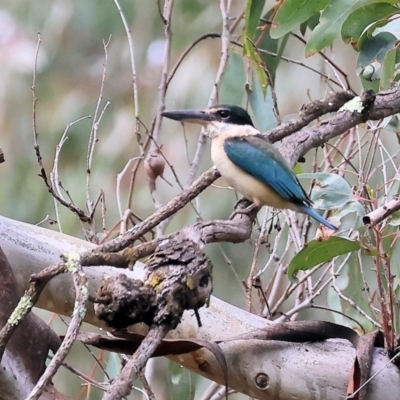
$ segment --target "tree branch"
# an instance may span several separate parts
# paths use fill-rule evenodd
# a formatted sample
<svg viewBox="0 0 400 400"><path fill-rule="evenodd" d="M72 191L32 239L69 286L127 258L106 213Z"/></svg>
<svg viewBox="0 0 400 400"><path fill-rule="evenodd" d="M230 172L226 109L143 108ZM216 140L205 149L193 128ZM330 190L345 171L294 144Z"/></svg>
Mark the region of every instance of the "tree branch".
<svg viewBox="0 0 400 400"><path fill-rule="evenodd" d="M396 196L396 197L382 206L376 209L363 217L363 224L374 226L383 221L383 220L397 211L400 210L400 198Z"/></svg>

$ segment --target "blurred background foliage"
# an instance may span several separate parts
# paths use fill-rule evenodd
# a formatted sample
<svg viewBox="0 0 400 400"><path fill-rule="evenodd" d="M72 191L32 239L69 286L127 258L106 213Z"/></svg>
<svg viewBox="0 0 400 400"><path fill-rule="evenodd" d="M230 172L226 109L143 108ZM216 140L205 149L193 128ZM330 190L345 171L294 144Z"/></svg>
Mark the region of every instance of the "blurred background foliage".
<svg viewBox="0 0 400 400"><path fill-rule="evenodd" d="M109 41L107 71L103 100L111 103L100 123L92 173L92 198L97 198L101 188L105 193L107 211L106 218L108 230L118 221L115 191L117 174L121 172L128 160L140 155L134 131L135 125L128 44L118 11L112 2L40 1L34 3L0 2L0 86L0 131L6 163L2 165L1 189L0 210L4 216L36 224L47 216L55 218L53 200L38 175L39 171L33 148L32 125L32 78L38 31L42 39L40 50L36 85L39 143L47 171L51 171L56 147L67 125L78 118L93 115L99 93L104 60L103 41ZM163 25L159 17L156 2L120 2L132 31L139 90L140 118L149 127L156 110L164 41ZM220 39L209 39L199 43L184 61L171 83L166 97L166 108L197 108L205 106L212 87L220 56ZM171 66L175 63L183 50L202 34L220 31L221 18L218 1L177 1L174 6ZM84 209L87 146L92 120L86 119L70 127L61 155L59 169L62 183L78 206ZM328 89L319 76L301 66L282 62L276 73L276 90L279 94L278 103L282 116L293 114L307 101L323 97ZM165 155L172 163L181 181L185 184L189 167L188 159L192 159L196 145L198 128L187 125L185 140L181 128L172 122L164 121L160 141ZM221 87L219 101L241 104L245 101L245 76L241 49L234 46ZM211 188L199 198L203 219L226 218L230 213L236 198L230 191ZM133 211L143 217L149 215L154 209L144 172L140 166L133 196ZM295 38L289 38L284 54L322 71L327 68L321 57L305 59L304 46ZM338 41L337 48L327 50L345 71L354 68L356 53ZM66 233L83 237L78 220L67 210L60 208L62 230ZM168 231L172 231L195 221L195 215L189 206L173 219ZM161 198L164 203L181 191L176 184L171 188L160 179L157 184ZM243 279L245 275L246 251L239 251L235 256L244 255L234 264ZM233 2L230 15L237 16L243 9L244 2ZM200 171L212 165L207 150L201 164ZM123 205L126 201L129 179L128 175L123 181ZM227 252L232 247L242 247L251 255L251 248L247 243L233 246L227 245ZM261 129L271 127L277 122L257 121ZM360 89L359 78L350 76L355 91ZM263 109L268 116L273 115L270 101ZM165 175L169 182L175 181L167 167ZM184 149L186 138L188 142L187 156ZM240 40L241 28L236 36ZM236 296L230 300L239 302Z"/></svg>
<svg viewBox="0 0 400 400"><path fill-rule="evenodd" d="M44 226L84 238L80 221L68 210L60 208L60 224L50 223L55 219L54 202L38 174L39 170L33 147L32 122L32 79L38 32L41 36L36 82L38 139L47 172L52 169L56 147L68 124L85 116L93 116L99 94L105 58L103 42L109 42L102 106L110 102L100 123L91 176L91 198L96 199L102 189L106 195L106 230L111 229L119 220L116 193L117 176L131 159L140 156L135 130L135 115L128 41L116 6L112 1L84 0L37 0L33 2L12 2L0 0L0 145L7 161L0 166L0 212L4 216L35 224L49 216ZM344 81L337 68L346 73L345 87L359 94L363 87L389 87L397 64L397 25L391 25L390 32L381 32L387 51L379 55L374 51L376 28L398 11L393 2L364 1L363 6L376 8L357 10L348 5L346 17L338 22L334 32L329 32L344 1L321 1L312 13L289 20L284 12L293 11L294 1L285 1L277 16L272 9L276 1L233 1L229 14L234 19L248 8L265 19L276 17L271 35L265 34L257 44L261 49L279 54L282 58L256 52L248 42L245 51L254 62L259 56L269 70L277 95L278 108L284 121L295 115L304 103L323 98L332 90L341 90L325 77ZM137 74L139 115L145 127L150 128L157 111L161 71L164 61L165 36L156 1L122 0L120 4L131 30ZM221 54L220 38L209 38L198 43L181 64L171 82L166 95L166 109L205 107L213 85ZM232 44L226 70L219 89L218 102L252 106L249 111L261 131L277 126L270 88L264 87L257 68L249 69L241 47ZM173 12L170 68L175 64L184 50L203 34L221 31L220 2L215 0L175 0ZM229 302L244 308L246 299L242 283L247 277L253 256L254 240L239 244L210 245L207 249L214 263L214 294ZM59 172L63 187L67 189L76 205L85 209L86 157L92 120L88 118L71 126L61 152ZM163 121L158 142L165 156L173 166L181 183L185 185L197 143L199 128L188 125L183 128L172 121ZM164 369L165 360L151 366L160 375L168 373L158 383L159 392L172 399L194 398L195 382L200 394L209 383L176 366ZM233 191L213 186L201 194L197 203L203 219L228 218L238 197ZM145 173L141 164L136 178L131 209L144 219L155 210ZM58 380L58 388L76 398L100 399L100 391L91 387L79 394L78 379L72 384L64 377ZM181 191L168 166L164 175L172 185L157 179L157 193L164 204ZM172 232L196 221L196 214L188 205L173 218L166 232ZM89 374L95 363L90 356L81 357L81 348L69 356L76 368ZM355 268L347 268L336 283L351 297L352 290L348 283L348 279L360 280ZM300 312L299 318L335 319L330 313L306 308ZM338 309L344 307L339 297L331 289L322 303ZM121 196L123 207L127 204L130 175L123 176ZM258 267L262 268L270 253L270 247L261 247L257 260ZM233 40L243 45L243 19L233 34ZM107 358L109 375L115 375L121 361ZM208 144L198 172L211 166ZM355 173L345 173L348 190L359 181ZM383 138L386 148L398 147L396 135ZM313 159L309 156L300 170L310 173ZM282 234L278 254L282 252L288 237L287 231ZM375 175L370 182L371 188L381 183L382 175ZM353 213L346 226L360 226ZM388 178L397 174L395 165L388 165ZM250 39L259 31L252 28L244 32ZM361 30L354 30L354 21L365 21ZM104 381L104 373L98 369L93 378ZM97 230L101 239L101 217L96 216ZM349 265L358 263L355 255L349 259ZM316 159L320 162L325 156L320 150ZM295 254L292 248L286 255L287 260ZM291 309L293 303L289 303L280 310ZM269 272L262 280L267 281L273 276ZM380 160L371 160L375 167ZM131 398L141 398L136 392ZM146 128L141 133L146 139ZM224 186L223 179L216 184Z"/></svg>

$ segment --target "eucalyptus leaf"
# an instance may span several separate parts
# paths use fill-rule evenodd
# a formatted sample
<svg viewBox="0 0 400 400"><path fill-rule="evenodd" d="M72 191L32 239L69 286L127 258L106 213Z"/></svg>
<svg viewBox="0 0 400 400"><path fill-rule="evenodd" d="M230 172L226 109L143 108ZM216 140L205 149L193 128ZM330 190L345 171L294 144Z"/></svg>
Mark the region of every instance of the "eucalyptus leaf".
<svg viewBox="0 0 400 400"><path fill-rule="evenodd" d="M358 51L358 41L365 29L371 24L395 14L400 11L397 7L387 3L373 3L361 7L349 14L347 18L343 24L341 32L342 38L346 43L351 43ZM387 19L382 22L388 22Z"/></svg>
<svg viewBox="0 0 400 400"><path fill-rule="evenodd" d="M383 32L364 42L359 55L357 63L357 71L363 73L368 66L370 66L374 69L375 79L379 79L381 75L381 68L385 57L388 51L394 49L397 42L397 38L392 34L387 32Z"/></svg>
<svg viewBox="0 0 400 400"><path fill-rule="evenodd" d="M273 25L271 29L271 38L279 38L297 28L303 22L307 21L319 11L325 8L329 4L330 0L323 0L303 1L299 2L298 0L287 0L280 3L273 22Z"/></svg>
<svg viewBox="0 0 400 400"><path fill-rule="evenodd" d="M244 36L254 41L256 35L258 26L260 22L259 21L265 4L265 0L247 0L246 4L245 13L245 17Z"/></svg>
<svg viewBox="0 0 400 400"><path fill-rule="evenodd" d="M391 216L389 223L389 225L394 226L400 226L400 211L395 211ZM400 258L399 259L400 261Z"/></svg>
<svg viewBox="0 0 400 400"><path fill-rule="evenodd" d="M294 277L295 273L300 270L304 271L312 268L321 263L329 261L334 257L358 250L361 248L360 243L341 237L333 236L328 239L323 241L314 240L310 242L298 253L293 257L289 264L288 271L288 277L290 281L297 281Z"/></svg>
<svg viewBox="0 0 400 400"><path fill-rule="evenodd" d="M266 94L268 83L268 77L265 71L265 65L254 42L256 38L257 29L259 25L261 14L265 4L265 0L247 0L245 12L245 25L243 31L243 54L251 60L253 67L256 71L257 75L264 97L266 96Z"/></svg>
<svg viewBox="0 0 400 400"><path fill-rule="evenodd" d="M245 82L245 75L242 56L235 51L231 51L228 60L227 66L221 82L220 97L222 103L241 104L243 99L244 90L243 89Z"/></svg>
<svg viewBox="0 0 400 400"><path fill-rule="evenodd" d="M105 376L104 379L113 379L117 377L121 370L121 361L120 356L116 353L110 352L109 355L106 368L106 372L108 376Z"/></svg>
<svg viewBox="0 0 400 400"><path fill-rule="evenodd" d="M277 126L277 122L273 110L273 103L272 96L270 88L268 89L265 98L259 82L254 73L253 74L253 81L252 88L251 92L249 96L249 100L251 108L255 116L257 122L257 126L261 132L271 129Z"/></svg>
<svg viewBox="0 0 400 400"><path fill-rule="evenodd" d="M352 200L352 189L346 180L337 174L321 172L319 173L305 173L297 175L300 179L304 178L315 179L318 181L313 188L311 195L311 199L314 203L314 208L319 209L328 210L341 207L351 200Z"/></svg>
<svg viewBox="0 0 400 400"><path fill-rule="evenodd" d="M388 89L392 86L393 82L395 68L395 64L397 48L390 50L386 53L386 54L383 61L381 78L380 85L381 89L383 90Z"/></svg>
<svg viewBox="0 0 400 400"><path fill-rule="evenodd" d="M306 57L310 56L330 45L340 34L344 23L352 12L366 5L377 3L383 3L394 4L397 2L393 0L381 1L383 0L360 0L356 1L352 0L337 0L331 1L321 14L320 22L316 28L313 31L306 45Z"/></svg>

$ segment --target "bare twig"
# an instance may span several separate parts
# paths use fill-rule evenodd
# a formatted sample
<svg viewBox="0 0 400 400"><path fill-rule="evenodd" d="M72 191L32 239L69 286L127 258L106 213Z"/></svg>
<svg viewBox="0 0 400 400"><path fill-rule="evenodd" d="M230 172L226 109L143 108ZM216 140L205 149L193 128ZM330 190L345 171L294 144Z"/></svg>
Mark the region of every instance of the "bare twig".
<svg viewBox="0 0 400 400"><path fill-rule="evenodd" d="M230 1L224 0L220 0L220 7L222 18L221 50L220 62L212 90L206 106L212 106L218 99L218 94L219 86L227 64L229 56L229 48L231 36L230 28L229 13ZM192 161L187 182L187 185L191 185L197 172L200 161L203 153L206 140L204 129L202 127L200 134L195 154Z"/></svg>
<svg viewBox="0 0 400 400"><path fill-rule="evenodd" d="M210 38L214 39L215 38L220 38L222 34L216 33L208 33L202 35L195 40L190 44L180 56L179 58L173 67L167 79L166 83L166 87L167 89L170 83L183 61L190 52L197 44L206 39Z"/></svg>
<svg viewBox="0 0 400 400"><path fill-rule="evenodd" d="M339 72L344 78L346 82L347 90L351 90L353 94L354 93L355 93L351 88L350 84L348 80L348 75L322 51L319 51L318 54L325 60L330 64L331 64L333 68ZM293 32L290 34L299 40L305 45L306 43L305 39L301 37L301 36Z"/></svg>
<svg viewBox="0 0 400 400"><path fill-rule="evenodd" d="M140 153L140 158L144 158L145 148L147 146L143 146L140 130L141 123L139 115L139 103L138 96L137 75L135 62L134 55L133 42L130 28L125 16L120 5L118 0L114 0L114 2L120 15L126 34L128 42L130 58L132 77L132 88L134 104L135 120L135 133ZM131 204L133 193L133 187L137 169L140 163L136 163L136 165L132 172L129 188L129 194L126 208L131 208Z"/></svg>
<svg viewBox="0 0 400 400"><path fill-rule="evenodd" d="M256 272L256 269L260 248L265 239L264 238L266 231L267 224L268 220L268 213L266 212L264 216L263 222L261 226L260 233L255 245L250 271L246 283L247 288L246 299L246 306L248 311L252 310L251 309L252 301L252 289L255 276Z"/></svg>
<svg viewBox="0 0 400 400"><path fill-rule="evenodd" d="M351 299L345 296L336 285L335 280L333 280L332 287L341 299L345 301L358 311L361 315L365 318L374 326L379 329L383 328L382 327L381 324L378 323L373 319L363 310Z"/></svg>
<svg viewBox="0 0 400 400"><path fill-rule="evenodd" d="M162 16L164 23L164 33L165 39L163 63L162 61L161 81L159 87L159 93L157 111L154 124L151 131L151 135L153 139L153 141L157 143L158 139L161 122L161 114L165 109L165 98L169 80L168 73L170 59L171 41L171 20L174 0L165 0L164 4L164 8Z"/></svg>
<svg viewBox="0 0 400 400"><path fill-rule="evenodd" d="M80 255L73 253L64 257L65 267L72 275L76 293L76 297L74 311L64 339L60 347L47 367L45 371L28 396L26 400L38 400L46 386L57 371L61 363L68 354L77 336L81 324L86 314L86 303L88 296L87 278L83 272L80 260Z"/></svg>
<svg viewBox="0 0 400 400"><path fill-rule="evenodd" d="M36 96L36 81L37 65L38 57L41 41L41 36L38 32L38 37L33 71L32 92L33 99L32 114L33 142L35 152L40 171L39 175L43 180L49 192L53 197L57 201L77 215L82 222L90 222L90 218L83 210L76 206L71 202L66 201L61 198L57 193L49 181L47 174L44 167L43 160L38 142L38 133L36 121L36 106L38 100Z"/></svg>
<svg viewBox="0 0 400 400"><path fill-rule="evenodd" d="M140 372L139 377L140 381L141 381L145 396L146 396L147 400L156 400L156 398L147 380L144 372Z"/></svg>
<svg viewBox="0 0 400 400"><path fill-rule="evenodd" d="M93 214L93 205L90 196L90 180L92 164L95 146L97 142L97 133L100 122L103 116L106 109L110 103L107 101L99 116L98 115L103 97L104 88L107 69L108 53L107 49L111 39L111 35L106 43L103 40L104 55L104 59L102 76L99 95L94 114L90 133L89 137L87 154L86 177L86 206L89 214Z"/></svg>
<svg viewBox="0 0 400 400"><path fill-rule="evenodd" d="M131 165L133 161L135 161L139 159L141 159L141 157L134 157L136 158L129 159L122 171L117 175L116 192L117 205L119 213L120 218L122 219L124 213L122 208L121 195L121 182Z"/></svg>
<svg viewBox="0 0 400 400"><path fill-rule="evenodd" d="M62 366L74 374L84 382L94 386L104 391L108 390L107 389L106 387L93 379L89 376L85 374L68 364L64 362L61 362L60 366ZM48 354L48 357L51 361L54 357L55 356L49 355Z"/></svg>
<svg viewBox="0 0 400 400"><path fill-rule="evenodd" d="M158 225L162 221L172 215L187 204L196 197L220 176L219 172L213 168L202 174L191 186L180 194L141 223L137 225L125 234L111 241L100 246L99 251L110 252L108 251L115 252L119 251L132 243L151 229Z"/></svg>
<svg viewBox="0 0 400 400"><path fill-rule="evenodd" d="M61 191L60 184L61 180L60 180L58 171L59 163L59 159L62 148L64 144L68 139L67 133L71 127L77 123L86 119L91 118L89 115L80 118L67 124L67 125L56 148L54 159L53 169L50 173L50 181L54 190L61 199L65 202L68 202L63 196Z"/></svg>
<svg viewBox="0 0 400 400"><path fill-rule="evenodd" d="M151 356L168 331L165 325L154 325L150 330L149 334L145 337L136 352L126 364L119 375L114 381L109 389L103 398L103 400L119 400L126 396L128 396L132 388L133 383L138 376L140 372L144 367L147 361Z"/></svg>

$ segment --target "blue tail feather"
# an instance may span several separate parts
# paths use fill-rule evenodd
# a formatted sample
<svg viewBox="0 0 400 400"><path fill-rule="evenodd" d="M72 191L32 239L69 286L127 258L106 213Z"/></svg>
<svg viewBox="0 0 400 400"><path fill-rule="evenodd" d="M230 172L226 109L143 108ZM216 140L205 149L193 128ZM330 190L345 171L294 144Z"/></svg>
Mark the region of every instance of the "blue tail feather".
<svg viewBox="0 0 400 400"><path fill-rule="evenodd" d="M309 207L305 205L297 205L297 206L300 210L316 220L322 224L330 229L335 230L339 229L338 228L329 222L317 213L314 209Z"/></svg>

